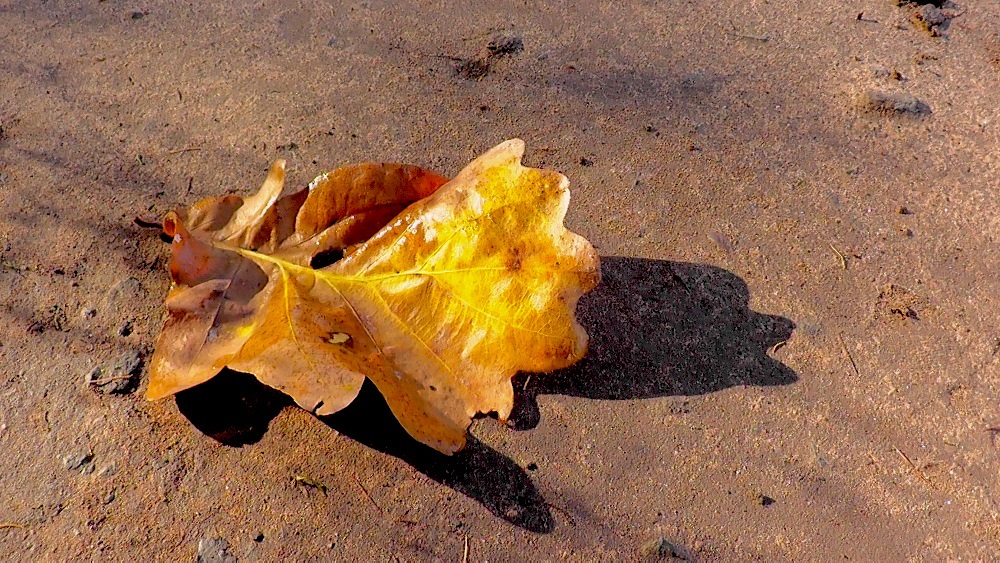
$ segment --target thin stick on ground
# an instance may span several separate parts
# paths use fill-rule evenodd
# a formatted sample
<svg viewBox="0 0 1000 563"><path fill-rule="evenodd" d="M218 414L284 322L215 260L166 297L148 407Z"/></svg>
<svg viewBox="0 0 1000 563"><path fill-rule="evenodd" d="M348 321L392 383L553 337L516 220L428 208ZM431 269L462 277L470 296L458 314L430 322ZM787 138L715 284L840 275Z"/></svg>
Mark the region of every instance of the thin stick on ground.
<svg viewBox="0 0 1000 563"><path fill-rule="evenodd" d="M831 249L837 256L840 259L843 270L847 270L848 268L847 260L846 256L839 251L831 243L829 246Z"/></svg>
<svg viewBox="0 0 1000 563"><path fill-rule="evenodd" d="M92 385L96 385L100 386L114 381L120 380L131 379L133 376L130 374L124 374L126 375L113 376L109 376L104 378L89 380L88 383Z"/></svg>
<svg viewBox="0 0 1000 563"><path fill-rule="evenodd" d="M463 563L468 563L469 551L469 546L468 535L466 534L464 538L464 544L463 557L462 559Z"/></svg>
<svg viewBox="0 0 1000 563"><path fill-rule="evenodd" d="M24 529L25 527L24 525L12 522L2 522L0 525L0 529L10 529L8 528Z"/></svg>
<svg viewBox="0 0 1000 563"><path fill-rule="evenodd" d="M850 352L845 343L843 337L842 333L838 335L842 349L849 361L856 375L856 376L860 376L860 371Z"/></svg>
<svg viewBox="0 0 1000 563"><path fill-rule="evenodd" d="M378 510L384 514L387 512L377 503L373 497L356 476L352 475L352 477L355 482L362 491L367 498Z"/></svg>
<svg viewBox="0 0 1000 563"><path fill-rule="evenodd" d="M732 21L729 22L732 27L732 31L728 34L741 38L754 40L762 42L768 42L771 38L770 34L759 35L753 35L745 34L740 32Z"/></svg>
<svg viewBox="0 0 1000 563"><path fill-rule="evenodd" d="M933 487L933 484L930 480L911 460L905 453L895 446L894 449L907 463L915 474L921 479Z"/></svg>

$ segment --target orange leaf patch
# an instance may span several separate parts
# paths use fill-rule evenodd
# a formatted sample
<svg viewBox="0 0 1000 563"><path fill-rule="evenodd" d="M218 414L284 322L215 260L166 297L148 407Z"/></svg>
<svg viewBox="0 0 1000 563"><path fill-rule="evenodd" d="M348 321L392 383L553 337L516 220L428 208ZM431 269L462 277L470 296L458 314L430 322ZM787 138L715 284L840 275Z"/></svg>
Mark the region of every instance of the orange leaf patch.
<svg viewBox="0 0 1000 563"><path fill-rule="evenodd" d="M451 180L414 166L376 163L348 166L317 177L306 190L283 196L284 161L275 162L259 193L247 199L233 196L203 200L186 211L167 214L163 231L173 239L170 268L173 284L166 301L168 314L152 360L148 398L157 399L205 382L225 367L255 375L260 381L290 395L300 406L321 416L346 407L357 395L366 376L375 384L402 425L416 439L449 455L463 447L470 420L478 413L496 412L502 421L510 414L513 398L511 379L518 371L545 372L571 365L585 354L588 337L573 315L579 298L596 286L600 277L598 256L589 242L562 226L569 200L568 180L560 173L521 166L524 142L511 139L476 159ZM344 254L326 267L312 268L314 257Z"/></svg>

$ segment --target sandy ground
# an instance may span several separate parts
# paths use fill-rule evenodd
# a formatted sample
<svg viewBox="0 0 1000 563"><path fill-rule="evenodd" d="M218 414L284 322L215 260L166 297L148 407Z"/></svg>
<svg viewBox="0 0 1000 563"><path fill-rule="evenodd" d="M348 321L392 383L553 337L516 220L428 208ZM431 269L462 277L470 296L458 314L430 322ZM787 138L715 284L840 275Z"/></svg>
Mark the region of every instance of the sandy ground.
<svg viewBox="0 0 1000 563"><path fill-rule="evenodd" d="M987 559L1000 552L998 367L997 280L1000 3L963 0L930 29L893 1L489 2L372 1L356 3L6 0L0 8L0 560L177 559L622 560L677 556L692 559L902 560ZM593 241L603 258L604 283L580 305L593 344L586 361L562 373L517 378L517 406L509 426L477 420L469 449L449 460L411 442L370 388L349 410L321 421L241 374L227 373L170 401L145 402L146 363L158 333L166 288L166 244L131 221L139 213L157 214L224 192L253 193L272 159L288 158L294 187L339 164L399 160L453 174L478 153L512 136L526 139L528 164L561 170L573 181L568 226ZM122 384L85 385L95 367Z"/></svg>

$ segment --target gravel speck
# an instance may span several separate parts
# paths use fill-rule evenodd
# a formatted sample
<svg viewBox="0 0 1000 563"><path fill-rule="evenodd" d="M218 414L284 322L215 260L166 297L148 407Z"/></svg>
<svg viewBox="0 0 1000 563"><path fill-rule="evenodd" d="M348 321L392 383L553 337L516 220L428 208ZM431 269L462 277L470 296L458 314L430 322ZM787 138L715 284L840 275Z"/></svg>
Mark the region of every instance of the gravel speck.
<svg viewBox="0 0 1000 563"><path fill-rule="evenodd" d="M229 553L229 544L224 538L204 538L199 540L196 561L199 563L234 563L239 560Z"/></svg>
<svg viewBox="0 0 1000 563"><path fill-rule="evenodd" d="M933 111L928 104L910 94L904 93L889 93L869 90L865 92L860 101L860 105L867 111L889 115L905 115L919 117L930 115Z"/></svg>
<svg viewBox="0 0 1000 563"><path fill-rule="evenodd" d="M653 540L647 543L644 550L648 556L655 560L687 560L688 558L684 549L676 545L672 542L662 537Z"/></svg>
<svg viewBox="0 0 1000 563"><path fill-rule="evenodd" d="M89 452L79 452L62 456L61 461L66 470L71 471L79 471L80 474L88 474L94 471L93 454Z"/></svg>
<svg viewBox="0 0 1000 563"><path fill-rule="evenodd" d="M123 353L110 368L103 366L97 366L85 375L85 383L94 386L102 392L112 394L128 394L134 392L138 386L140 373L143 362L143 353L135 348Z"/></svg>

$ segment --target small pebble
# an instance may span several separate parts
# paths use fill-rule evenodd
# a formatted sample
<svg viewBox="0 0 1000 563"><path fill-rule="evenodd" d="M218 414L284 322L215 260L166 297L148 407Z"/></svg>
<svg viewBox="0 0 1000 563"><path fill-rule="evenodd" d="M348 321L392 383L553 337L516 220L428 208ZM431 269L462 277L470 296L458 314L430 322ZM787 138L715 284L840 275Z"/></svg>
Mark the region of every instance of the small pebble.
<svg viewBox="0 0 1000 563"><path fill-rule="evenodd" d="M920 117L932 114L932 109L928 104L912 95L905 93L889 93L869 90L862 95L859 103L863 109L875 113L880 113L888 115L904 115Z"/></svg>
<svg viewBox="0 0 1000 563"><path fill-rule="evenodd" d="M672 542L662 537L653 540L647 544L644 551L650 556L655 559L662 560L668 560L672 559L683 560L688 560L684 550L676 545Z"/></svg>
<svg viewBox="0 0 1000 563"><path fill-rule="evenodd" d="M92 369L85 377L85 384L94 385L102 392L113 394L128 394L134 391L138 386L138 381L143 361L142 353L138 350L132 349L122 354L110 368L99 366Z"/></svg>
<svg viewBox="0 0 1000 563"><path fill-rule="evenodd" d="M122 354L113 366L111 373L111 377L115 379L108 384L108 392L115 394L126 394L134 391L138 383L138 376L142 363L142 354L138 350L132 349Z"/></svg>
<svg viewBox="0 0 1000 563"><path fill-rule="evenodd" d="M118 470L116 463L111 463L98 471L97 475L100 477L110 477L116 474Z"/></svg>
<svg viewBox="0 0 1000 563"><path fill-rule="evenodd" d="M100 379L103 372L102 367L98 366L91 369L85 376L85 384L90 384L95 381Z"/></svg>
<svg viewBox="0 0 1000 563"><path fill-rule="evenodd" d="M911 15L911 20L918 26L929 32L935 36L939 36L948 21L947 15L939 8L930 4L924 4L915 10Z"/></svg>
<svg viewBox="0 0 1000 563"><path fill-rule="evenodd" d="M66 470L71 471L79 471L80 474L88 474L94 471L93 457L94 459L93 453L85 453L68 454L62 457L62 463Z"/></svg>
<svg viewBox="0 0 1000 563"><path fill-rule="evenodd" d="M234 563L239 560L228 552L229 544L224 538L204 538L198 541L196 562L200 563Z"/></svg>
<svg viewBox="0 0 1000 563"><path fill-rule="evenodd" d="M81 318L86 319L91 319L95 317L97 313L96 309L92 307L86 307L81 310Z"/></svg>
<svg viewBox="0 0 1000 563"><path fill-rule="evenodd" d="M122 337L126 337L132 334L132 330L131 321L126 321L123 325L118 328L117 334Z"/></svg>
<svg viewBox="0 0 1000 563"><path fill-rule="evenodd" d="M488 43L487 48L491 55L499 57L507 55L513 55L523 51L524 47L523 40L517 36L496 36Z"/></svg>

